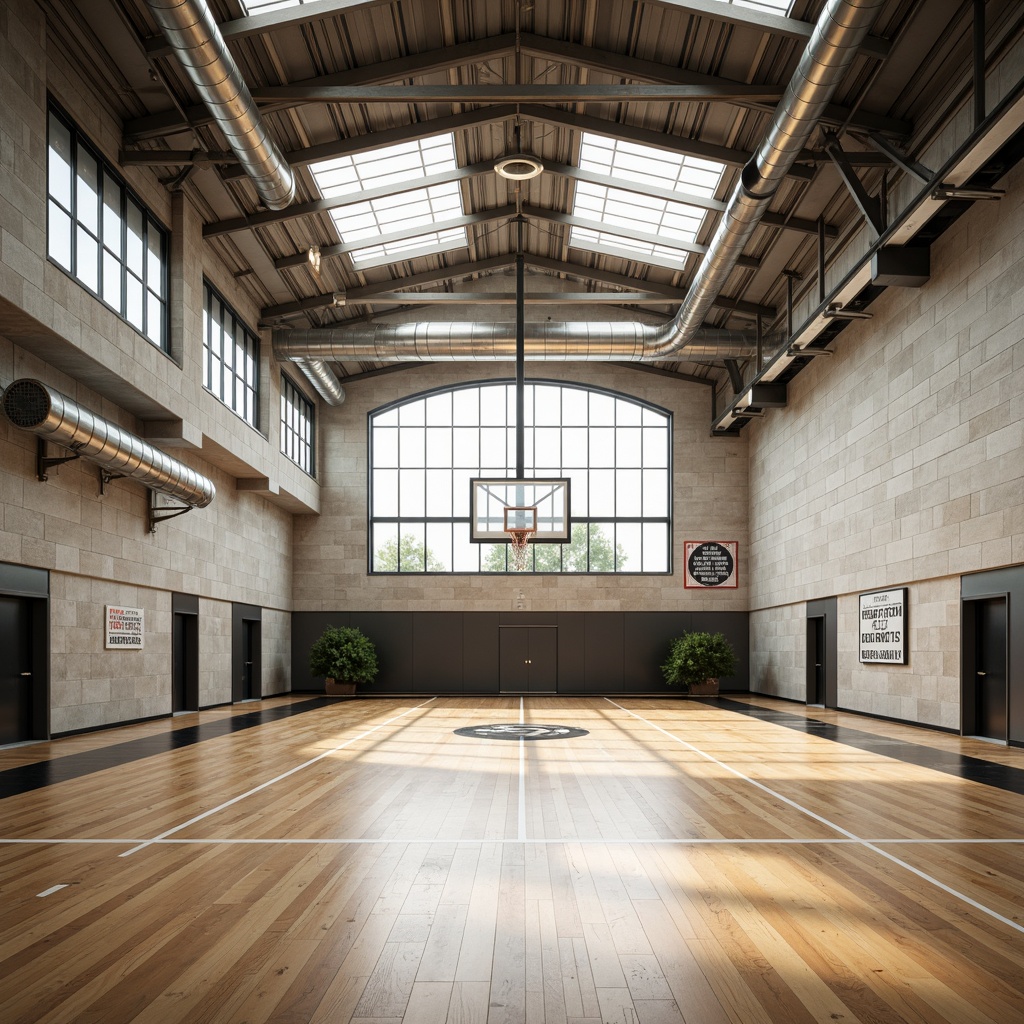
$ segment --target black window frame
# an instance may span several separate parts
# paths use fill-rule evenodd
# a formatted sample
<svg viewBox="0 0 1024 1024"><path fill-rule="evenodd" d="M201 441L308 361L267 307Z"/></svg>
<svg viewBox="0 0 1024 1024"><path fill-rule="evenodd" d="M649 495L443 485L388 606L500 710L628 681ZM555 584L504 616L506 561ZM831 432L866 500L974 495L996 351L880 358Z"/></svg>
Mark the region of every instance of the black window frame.
<svg viewBox="0 0 1024 1024"><path fill-rule="evenodd" d="M169 257L170 232L70 116L51 97L47 107L47 258L161 352L170 355L169 309L170 291ZM52 187L50 153L53 146L51 118L59 123L70 136L70 189L66 204ZM83 220L84 212L80 207L79 171L84 158L93 161L97 167L95 224ZM83 236L96 244L95 288L82 274L80 251ZM55 235L54 218L59 215L68 221L69 266L62 262L53 245ZM141 252L138 267L131 264L128 233L129 215L133 208L139 213ZM107 222L109 190L117 188L116 239ZM130 298L134 281L141 314L138 323L131 319ZM118 302L112 302L111 269L118 267ZM153 337L152 322L154 309L159 313L158 337ZM156 280L151 265L154 254L157 264ZM159 251L154 253L153 240L159 241Z"/></svg>
<svg viewBox="0 0 1024 1024"><path fill-rule="evenodd" d="M224 297L208 280L204 278L203 327L203 387L227 408L254 429L260 432L260 389L261 363L260 340L258 334L250 329ZM214 318L213 301L218 304L221 317L218 321L225 336L232 328L230 336L233 343L231 364L227 367L222 348L220 355L215 355L212 340L212 325ZM247 381L244 371L240 375L234 361L238 341L234 333L235 329L241 333L243 353L251 356L251 364L254 369L252 382ZM236 404L239 380L244 395L251 396L248 402L244 402L241 411ZM230 400L226 399L224 393L224 381L225 367L231 376ZM215 360L220 369L219 375L220 389L213 388L213 371ZM245 414L251 406L252 418Z"/></svg>
<svg viewBox="0 0 1024 1024"><path fill-rule="evenodd" d="M282 371L280 404L281 412L281 453L312 478L316 479L316 434L315 405L286 373ZM297 412L301 423L305 424L308 431L308 438L302 437L293 424L287 422L285 413L290 408ZM289 446L306 454L306 463L289 451Z"/></svg>
<svg viewBox="0 0 1024 1024"><path fill-rule="evenodd" d="M468 531L469 514L442 516L416 515L374 515L374 473L378 468L374 448L374 419L380 415L423 400L464 391L495 386L514 386L514 380L506 378L492 378L449 385L407 396L369 411L367 418L368 477L367 482L367 569L369 575L469 575L474 576L523 575L510 567L505 546L506 560L504 570L484 569L484 561L492 544L479 544L478 569L429 569L426 564L430 550L429 537L430 527L451 523L453 528L464 523ZM573 526L581 523L613 526L612 536L603 538L610 541L616 562L618 557L617 525L622 524L641 524L640 569L618 568L607 570L590 568L590 545L592 538L588 533L587 570L566 569L566 563L573 553L574 544L542 545L559 552L560 570L538 569L532 554L526 574L568 576L594 575L623 576L634 575L673 576L673 535L674 529L673 492L673 415L671 411L629 394L605 388L556 379L530 378L525 385L542 385L577 391L631 404L641 409L641 423L645 409L661 419L659 426L665 433L665 466L647 467L665 474L665 514L644 516L570 513ZM422 567L388 570L374 569L374 558L377 545L374 526L397 524L396 537L387 539L396 543L400 558L402 557L403 525L415 528L423 524ZM646 523L664 528L665 568L643 569L643 527ZM531 433L535 424L527 424L526 460L528 477L537 462L537 433ZM535 470L539 476L572 476L573 471L562 466L560 471L546 465ZM482 416L478 427L466 426L457 428L481 431L495 429L513 430L507 420L504 427L484 423ZM426 476L427 463L424 461L424 511L429 511L427 504L429 487ZM473 476L503 474L491 467L474 472ZM590 400L588 396L588 431L602 424L590 422ZM618 485L616 481L612 500L618 512ZM616 454L613 472L636 467L618 466ZM564 400L560 398L560 421L564 420ZM465 467L451 469L453 475L467 472ZM400 474L402 457L399 453L396 467ZM559 430L572 425L560 422ZM535 554L538 544L530 547ZM508 477L513 475L512 470L506 470ZM574 482L574 500L577 486Z"/></svg>

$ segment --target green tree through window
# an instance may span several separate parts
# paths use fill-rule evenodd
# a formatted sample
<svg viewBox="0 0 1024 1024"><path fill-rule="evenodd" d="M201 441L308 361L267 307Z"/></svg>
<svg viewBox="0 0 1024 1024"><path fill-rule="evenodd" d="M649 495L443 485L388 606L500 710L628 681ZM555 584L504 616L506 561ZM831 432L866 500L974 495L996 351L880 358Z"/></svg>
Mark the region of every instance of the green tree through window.
<svg viewBox="0 0 1024 1024"><path fill-rule="evenodd" d="M577 523L572 526L571 541L568 545L543 543L530 545L533 556L533 571L577 573L622 571L628 560L628 556L622 545L614 545L598 524L589 524L589 561L588 556L588 523ZM489 545L490 550L483 560L482 572L505 572L512 561L509 545Z"/></svg>
<svg viewBox="0 0 1024 1024"><path fill-rule="evenodd" d="M426 572L445 572L445 566L423 542L409 534L402 534L399 542L388 540L376 551L374 558L374 570L378 572L424 571L424 564Z"/></svg>

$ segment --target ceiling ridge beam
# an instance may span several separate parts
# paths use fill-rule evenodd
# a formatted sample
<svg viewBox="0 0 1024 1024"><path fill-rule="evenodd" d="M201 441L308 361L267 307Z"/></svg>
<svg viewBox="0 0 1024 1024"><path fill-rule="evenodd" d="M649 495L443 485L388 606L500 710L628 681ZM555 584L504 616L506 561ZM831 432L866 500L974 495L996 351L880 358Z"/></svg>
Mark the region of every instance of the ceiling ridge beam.
<svg viewBox="0 0 1024 1024"><path fill-rule="evenodd" d="M512 84L356 85L320 85L316 86L282 85L251 89L255 101L281 101L324 104L435 103L466 104L542 103L571 104L583 102L660 102L675 103L729 101L739 98L775 102L782 98L783 88L776 86L720 82L716 84L647 83L643 84Z"/></svg>

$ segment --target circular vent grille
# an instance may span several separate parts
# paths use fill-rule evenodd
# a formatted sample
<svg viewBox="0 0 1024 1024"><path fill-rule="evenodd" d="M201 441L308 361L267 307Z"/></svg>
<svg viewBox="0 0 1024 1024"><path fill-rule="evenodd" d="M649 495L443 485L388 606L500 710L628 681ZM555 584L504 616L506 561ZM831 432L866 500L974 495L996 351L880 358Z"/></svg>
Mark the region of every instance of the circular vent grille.
<svg viewBox="0 0 1024 1024"><path fill-rule="evenodd" d="M3 397L3 409L8 418L18 427L28 429L35 427L44 422L49 414L51 405L47 389L37 381L24 379L13 382L5 391Z"/></svg>

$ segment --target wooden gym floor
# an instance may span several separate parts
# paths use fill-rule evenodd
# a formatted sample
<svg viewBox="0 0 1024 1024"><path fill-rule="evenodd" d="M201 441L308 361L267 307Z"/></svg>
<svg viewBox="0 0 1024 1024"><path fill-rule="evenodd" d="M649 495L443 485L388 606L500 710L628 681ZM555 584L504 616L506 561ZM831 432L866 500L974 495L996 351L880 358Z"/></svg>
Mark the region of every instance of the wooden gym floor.
<svg viewBox="0 0 1024 1024"><path fill-rule="evenodd" d="M330 701L297 695L0 751L0 1022L7 1024L257 1024L476 1024L811 1024L1020 1024L1024 1010L1024 750L756 697L706 701L580 698L455 698ZM456 736L457 727L521 721L582 727L589 735L568 739L513 741Z"/></svg>

